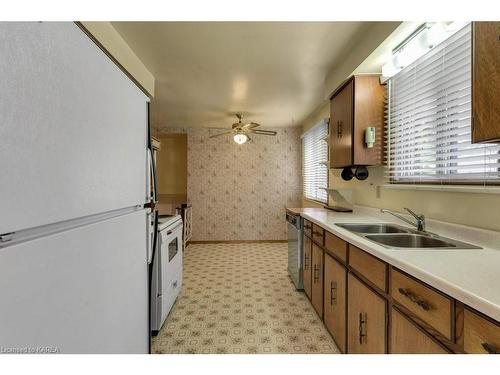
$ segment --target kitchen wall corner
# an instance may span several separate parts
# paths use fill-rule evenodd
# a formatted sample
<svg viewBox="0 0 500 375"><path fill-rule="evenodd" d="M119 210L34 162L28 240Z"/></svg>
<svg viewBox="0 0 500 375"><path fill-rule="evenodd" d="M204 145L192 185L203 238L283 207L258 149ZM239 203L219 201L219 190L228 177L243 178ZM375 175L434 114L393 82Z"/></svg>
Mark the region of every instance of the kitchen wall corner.
<svg viewBox="0 0 500 375"><path fill-rule="evenodd" d="M240 146L235 143L230 136L209 139L214 130L199 128L159 128L160 133L186 132L188 136L188 176L187 181L188 201L193 207L193 241L271 240L284 240L288 237L285 216L285 207L301 206L302 188L301 127L294 128L275 128L278 134L274 137L260 136L252 136L252 141Z"/></svg>

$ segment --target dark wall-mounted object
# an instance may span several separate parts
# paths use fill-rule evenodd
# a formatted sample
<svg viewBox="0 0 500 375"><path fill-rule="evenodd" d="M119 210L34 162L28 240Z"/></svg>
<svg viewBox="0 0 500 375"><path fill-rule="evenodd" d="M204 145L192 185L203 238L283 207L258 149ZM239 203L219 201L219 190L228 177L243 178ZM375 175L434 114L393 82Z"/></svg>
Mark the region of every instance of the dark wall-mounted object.
<svg viewBox="0 0 500 375"><path fill-rule="evenodd" d="M343 169L341 173L341 176L343 180L348 181L352 179L354 175L354 174L351 167L347 167Z"/></svg>
<svg viewBox="0 0 500 375"><path fill-rule="evenodd" d="M367 179L369 174L366 166L357 166L354 174L357 179L359 180L363 180Z"/></svg>
<svg viewBox="0 0 500 375"><path fill-rule="evenodd" d="M384 114L384 99L385 91L384 86L380 84L379 75L355 75L348 79L334 91L330 99L330 168L341 168L359 165L377 165L382 163L382 154ZM376 140L372 148L366 147L364 132L367 127L375 127Z"/></svg>
<svg viewBox="0 0 500 375"><path fill-rule="evenodd" d="M359 166L355 167L354 172L352 167L344 167L341 173L341 178L346 181L350 181L353 177L355 177L359 180L366 180L369 174L366 166Z"/></svg>
<svg viewBox="0 0 500 375"><path fill-rule="evenodd" d="M473 22L472 33L472 108L473 115L472 122L472 143L500 143L500 22Z"/></svg>

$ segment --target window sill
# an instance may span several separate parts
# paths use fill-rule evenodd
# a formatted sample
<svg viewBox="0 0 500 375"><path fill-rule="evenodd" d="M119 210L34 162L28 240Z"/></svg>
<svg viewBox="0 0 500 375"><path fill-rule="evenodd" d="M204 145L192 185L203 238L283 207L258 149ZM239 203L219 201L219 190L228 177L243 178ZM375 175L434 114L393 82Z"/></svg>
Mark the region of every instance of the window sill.
<svg viewBox="0 0 500 375"><path fill-rule="evenodd" d="M304 197L303 196L303 200L317 204L321 205L325 205L328 203L320 201Z"/></svg>
<svg viewBox="0 0 500 375"><path fill-rule="evenodd" d="M500 186L483 186L461 185L428 185L406 184L385 184L381 186L386 189L401 190L410 190L433 191L449 192L470 193L493 194L500 194Z"/></svg>

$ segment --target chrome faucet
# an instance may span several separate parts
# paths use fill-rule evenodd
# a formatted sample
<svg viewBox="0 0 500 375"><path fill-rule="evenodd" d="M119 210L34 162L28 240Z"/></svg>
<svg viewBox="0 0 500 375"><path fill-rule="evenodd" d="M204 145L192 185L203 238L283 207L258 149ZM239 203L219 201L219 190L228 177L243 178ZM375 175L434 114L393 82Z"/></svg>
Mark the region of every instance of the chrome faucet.
<svg viewBox="0 0 500 375"><path fill-rule="evenodd" d="M388 213L409 224L412 225L416 226L417 230L423 232L425 232L425 216L421 214L417 214L408 208L403 208L416 219L416 223L413 222L409 220L400 214L387 209L381 209L380 212L383 213Z"/></svg>

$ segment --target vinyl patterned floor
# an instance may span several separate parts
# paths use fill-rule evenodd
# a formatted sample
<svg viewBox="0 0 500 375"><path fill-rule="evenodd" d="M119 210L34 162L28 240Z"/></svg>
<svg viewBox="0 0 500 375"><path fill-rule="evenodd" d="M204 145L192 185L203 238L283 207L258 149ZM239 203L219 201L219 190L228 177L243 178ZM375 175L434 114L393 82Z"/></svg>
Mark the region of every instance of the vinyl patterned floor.
<svg viewBox="0 0 500 375"><path fill-rule="evenodd" d="M338 353L336 346L313 309L303 292L296 291L287 274L287 243L246 243L244 244L193 244L188 246L184 253L184 269L183 288L162 329L153 340L152 353L210 353L214 354L233 353Z"/></svg>

